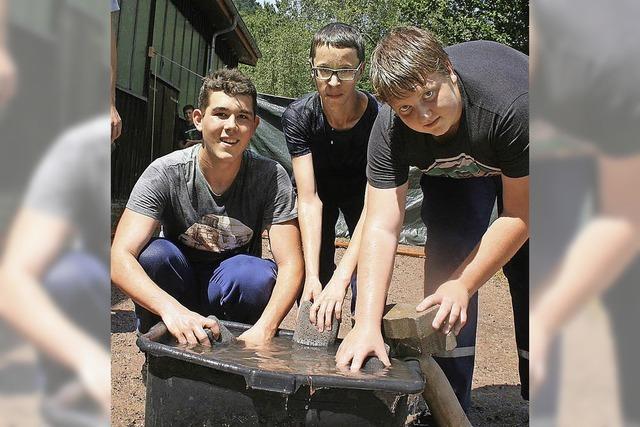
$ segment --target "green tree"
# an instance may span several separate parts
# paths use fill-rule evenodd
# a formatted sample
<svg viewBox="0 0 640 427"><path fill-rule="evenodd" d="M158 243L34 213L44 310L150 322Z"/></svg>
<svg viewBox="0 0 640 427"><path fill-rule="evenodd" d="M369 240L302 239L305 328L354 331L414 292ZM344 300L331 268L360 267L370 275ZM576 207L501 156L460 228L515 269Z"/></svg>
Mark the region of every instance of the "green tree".
<svg viewBox="0 0 640 427"><path fill-rule="evenodd" d="M465 41L482 39L500 42L528 54L528 14L529 4L528 0L404 0L400 5L401 21L413 25L430 30L437 35L443 44L448 45Z"/></svg>
<svg viewBox="0 0 640 427"><path fill-rule="evenodd" d="M233 0L234 3L236 7L241 14L250 13L252 13L257 10L260 6L260 4L255 0Z"/></svg>
<svg viewBox="0 0 640 427"><path fill-rule="evenodd" d="M256 40L263 55L256 67L241 67L252 78L260 92L283 96L298 97L307 92L314 90L308 59L310 44L315 31L330 22L340 21L357 27L365 36L367 62L375 45L391 28L401 25L414 25L432 30L445 45L466 41L480 39L492 40L509 45L528 54L528 0L318 0L277 0L275 5L259 5L253 0L236 0L238 4L253 4L257 7L242 6L243 19ZM359 84L362 89L372 90L367 72Z"/></svg>

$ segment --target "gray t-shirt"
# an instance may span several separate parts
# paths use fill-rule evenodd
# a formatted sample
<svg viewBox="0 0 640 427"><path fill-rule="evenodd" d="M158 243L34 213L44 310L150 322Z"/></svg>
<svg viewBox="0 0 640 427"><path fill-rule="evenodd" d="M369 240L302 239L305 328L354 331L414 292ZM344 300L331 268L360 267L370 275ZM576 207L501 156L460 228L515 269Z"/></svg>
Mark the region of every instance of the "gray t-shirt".
<svg viewBox="0 0 640 427"><path fill-rule="evenodd" d="M34 173L24 200L24 207L35 210L50 217L62 220L73 231L71 241L73 247L80 248L90 254L97 257L107 266L109 259L109 250L110 198L109 185L110 151L109 147L110 129L108 116L102 116L81 124L62 135L52 146L44 157Z"/></svg>
<svg viewBox="0 0 640 427"><path fill-rule="evenodd" d="M143 173L134 187L127 204L128 209L161 221L164 237L179 244L188 258L196 262L215 262L240 253L261 256L261 234L269 225L281 223L297 217L296 197L290 178L283 167L276 162L248 150L244 152L239 172L229 189L221 197L214 193L205 178L198 164L198 156L201 144L182 150L175 151L154 161Z"/></svg>

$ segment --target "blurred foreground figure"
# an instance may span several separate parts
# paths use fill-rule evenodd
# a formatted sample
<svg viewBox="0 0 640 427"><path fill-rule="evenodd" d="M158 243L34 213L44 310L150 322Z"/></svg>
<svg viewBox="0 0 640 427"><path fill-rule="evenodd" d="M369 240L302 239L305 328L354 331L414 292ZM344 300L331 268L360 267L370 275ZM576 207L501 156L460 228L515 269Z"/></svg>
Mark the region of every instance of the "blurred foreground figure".
<svg viewBox="0 0 640 427"><path fill-rule="evenodd" d="M70 2L38 1L38 14L33 14L34 2L5 2L0 1L0 27L6 20L8 52L12 52L11 60L22 84L0 118L0 241L0 318L25 338L37 351L38 363L8 362L2 358L16 348L17 340L5 339L10 333L1 330L0 358L4 363L0 372L2 420L10 425L38 424L57 425L107 425L110 407L109 304L110 282L108 271L109 231L109 149L110 131L107 99L109 94L109 25L108 2L97 0ZM17 392L30 402L29 408L16 407L12 403ZM7 74L3 71L0 91L5 102L7 98L4 84ZM37 406L42 410L37 414L29 414L25 410Z"/></svg>
<svg viewBox="0 0 640 427"><path fill-rule="evenodd" d="M624 0L606 4L594 1L563 0L559 1L539 0L532 10L531 66L532 164L531 224L532 234L531 273L534 302L531 314L530 365L534 397L531 407L531 425L555 424L558 413L559 347L555 341L562 328L585 303L606 290L603 298L615 333L621 402L625 425L639 425L640 408L635 390L640 380L637 364L640 354L636 328L640 321L640 260L638 256L638 228L640 213L637 172L640 168L640 90L636 80L640 69L640 57L636 19L640 14L640 2ZM594 344L586 341L580 351L589 351ZM592 402L591 406L596 412L601 402Z"/></svg>

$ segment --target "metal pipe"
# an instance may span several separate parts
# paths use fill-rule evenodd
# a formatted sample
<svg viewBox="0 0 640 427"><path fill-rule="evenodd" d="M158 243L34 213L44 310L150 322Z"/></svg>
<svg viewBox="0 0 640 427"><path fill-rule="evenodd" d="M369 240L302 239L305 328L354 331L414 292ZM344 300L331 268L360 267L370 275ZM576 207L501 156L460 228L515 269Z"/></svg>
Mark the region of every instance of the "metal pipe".
<svg viewBox="0 0 640 427"><path fill-rule="evenodd" d="M208 68L209 72L212 72L213 63L213 59L215 54L216 38L220 35L234 30L237 26L239 18L237 14L235 14L233 20L231 27L214 32L212 39L212 44L210 50L209 61Z"/></svg>

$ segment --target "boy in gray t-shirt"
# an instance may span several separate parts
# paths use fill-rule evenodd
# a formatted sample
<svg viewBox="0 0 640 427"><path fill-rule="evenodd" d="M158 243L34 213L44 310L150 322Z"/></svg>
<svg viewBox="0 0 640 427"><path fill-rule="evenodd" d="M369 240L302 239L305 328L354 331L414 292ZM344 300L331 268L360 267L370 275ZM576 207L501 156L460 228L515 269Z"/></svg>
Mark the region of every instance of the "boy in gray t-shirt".
<svg viewBox="0 0 640 427"><path fill-rule="evenodd" d="M217 324L204 316L212 314L224 319L256 324L239 338L254 343L263 343L271 338L298 295L303 273L303 267L294 190L286 171L276 162L245 150L259 122L255 115L256 91L251 81L236 70L219 70L206 78L200 92L198 109L194 110L194 124L203 134L204 144L177 151L156 160L147 168L135 185L117 229L112 249L112 281L134 300L140 332L145 332L161 318L180 343L209 343L204 327L217 331ZM268 230L274 261L261 259L261 233ZM162 238L150 239L159 224L162 228Z"/></svg>

